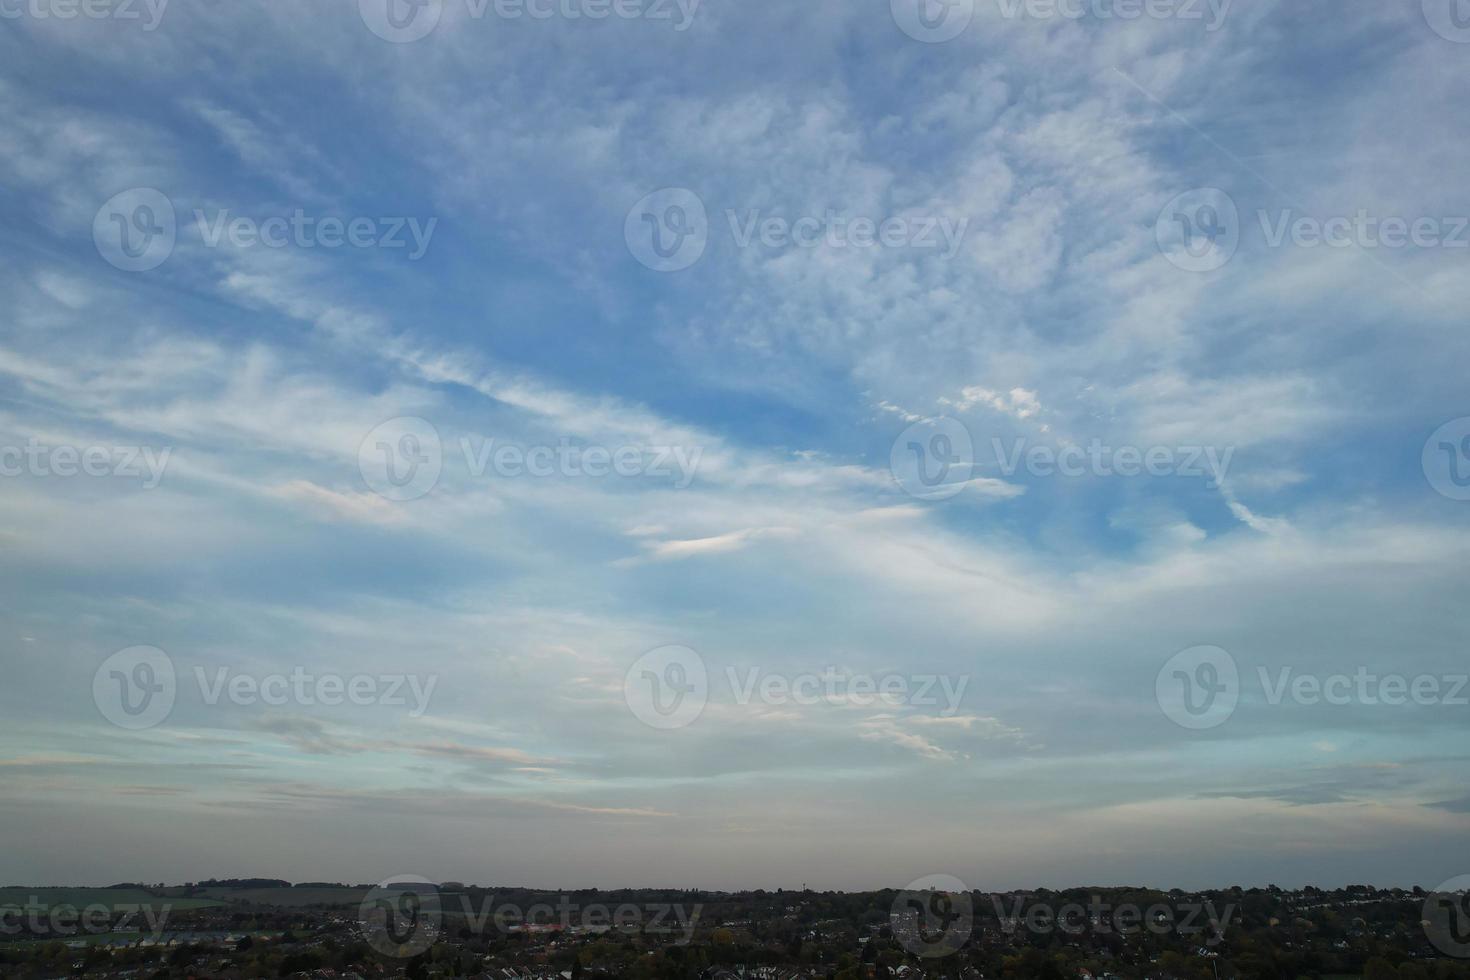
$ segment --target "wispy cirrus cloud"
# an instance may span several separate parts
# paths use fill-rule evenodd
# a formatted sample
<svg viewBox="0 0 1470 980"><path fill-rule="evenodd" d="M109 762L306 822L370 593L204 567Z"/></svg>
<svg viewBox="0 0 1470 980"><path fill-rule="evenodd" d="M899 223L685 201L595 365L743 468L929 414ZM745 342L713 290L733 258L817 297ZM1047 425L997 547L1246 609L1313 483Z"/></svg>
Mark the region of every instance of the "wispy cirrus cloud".
<svg viewBox="0 0 1470 980"><path fill-rule="evenodd" d="M1425 487L1419 456L1430 431L1463 414L1465 280L1453 249L1374 253L1270 247L1257 213L1456 215L1470 207L1451 174L1464 158L1462 53L1407 9L1311 3L1235 10L1217 32L1184 22L1008 19L982 3L969 30L945 46L914 42L881 7L706 6L681 34L625 24L447 22L424 42L391 46L363 28L353 4L180 6L150 35L27 18L0 36L0 161L9 319L0 332L0 445L146 446L174 451L160 485L7 477L0 488L7 612L4 767L21 789L3 804L16 834L43 832L64 809L81 844L54 866L21 855L16 877L85 880L258 873L262 853L325 877L363 878L334 855L407 840L430 875L644 880L649 845L700 885L891 885L911 862L971 853L996 885L1099 881L1402 880L1430 875L1464 830L1463 759L1416 759L1459 736L1455 716L1431 711L1321 713L1246 697L1226 727L1193 740L1160 715L1153 684L1166 657L1195 643L1227 646L1243 667L1455 672L1467 550L1464 514ZM969 677L962 709L948 716L856 704L741 704L717 691L699 721L673 734L646 728L624 703L625 672L642 652L668 643L697 648L719 682L728 666L789 673L839 663ZM385 250L208 246L192 220L196 207L243 213L438 217L435 246L412 264ZM390 705L207 705L189 687L194 669L439 677L431 711L416 719ZM1234 449L1228 481L997 473L987 455L994 439L1051 445ZM470 472L463 440L683 450L693 480ZM103 657L133 643L166 649L186 682L167 724L126 740L100 722L88 685ZM743 244L730 228L754 213L781 220L930 219L966 229L949 249ZM107 265L90 239L101 204L125 187L157 187L179 212L179 240L166 263L137 275ZM970 427L980 463L950 502L909 498L888 468L894 441L907 425L944 414ZM705 204L711 231L701 259L671 275L640 266L622 235L633 203L659 187L686 187ZM1220 187L1238 207L1242 245L1227 265L1204 274L1171 265L1155 238L1163 206L1195 187ZM373 492L359 463L366 434L403 415L433 424L444 466L431 493L403 502ZM566 852L481 857L482 835L551 825ZM874 831L901 824L923 830L920 850L899 855ZM835 841L867 861L837 871L815 858ZM1220 855L1181 859L1206 834Z"/></svg>

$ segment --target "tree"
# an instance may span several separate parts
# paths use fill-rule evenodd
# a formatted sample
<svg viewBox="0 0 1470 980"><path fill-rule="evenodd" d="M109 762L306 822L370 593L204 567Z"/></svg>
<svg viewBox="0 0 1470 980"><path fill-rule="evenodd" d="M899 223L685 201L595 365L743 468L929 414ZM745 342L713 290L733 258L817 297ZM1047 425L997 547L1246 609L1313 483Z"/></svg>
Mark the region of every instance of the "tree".
<svg viewBox="0 0 1470 980"><path fill-rule="evenodd" d="M1364 967L1363 980L1399 980L1399 971L1383 957L1375 957L1368 960Z"/></svg>

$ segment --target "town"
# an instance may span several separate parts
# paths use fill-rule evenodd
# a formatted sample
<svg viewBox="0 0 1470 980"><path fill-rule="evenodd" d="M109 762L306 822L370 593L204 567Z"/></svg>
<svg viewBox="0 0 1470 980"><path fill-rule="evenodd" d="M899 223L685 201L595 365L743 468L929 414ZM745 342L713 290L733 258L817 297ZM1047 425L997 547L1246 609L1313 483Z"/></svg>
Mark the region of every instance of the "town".
<svg viewBox="0 0 1470 980"><path fill-rule="evenodd" d="M1010 978L1147 980L1281 977L1443 980L1470 976L1461 935L1436 936L1434 902L1463 903L1462 896L1434 896L1420 889L1235 887L1201 892L1131 888L1086 888L995 893L894 890L852 893L804 890L729 892L669 889L544 891L398 879L371 886L234 878L175 886L126 884L103 889L0 888L0 974L24 979L163 980L293 977L317 980L458 977L480 980L979 980Z"/></svg>

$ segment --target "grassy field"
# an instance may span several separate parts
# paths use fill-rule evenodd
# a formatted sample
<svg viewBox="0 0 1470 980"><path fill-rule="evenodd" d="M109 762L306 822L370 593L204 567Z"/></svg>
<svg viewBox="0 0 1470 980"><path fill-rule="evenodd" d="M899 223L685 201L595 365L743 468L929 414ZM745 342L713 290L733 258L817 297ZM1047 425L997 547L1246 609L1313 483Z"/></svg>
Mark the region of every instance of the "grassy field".
<svg viewBox="0 0 1470 980"><path fill-rule="evenodd" d="M165 930L157 934L151 933L145 929L141 932L86 934L80 934L47 939L23 940L12 944L20 949L46 945L52 942L59 941L66 943L82 942L91 945L124 943L132 946L144 940L170 939L179 935ZM257 938L274 938L281 934L262 931L252 931L244 930L239 935L247 935Z"/></svg>
<svg viewBox="0 0 1470 980"><path fill-rule="evenodd" d="M0 888L0 908L37 905L44 907L70 906L79 909L92 905L168 907L175 911L235 904L245 902L255 905L288 908L312 905L357 906L369 891L364 888L282 888L213 888L196 891L192 896L184 897L180 888L165 888L155 894L143 889L71 888L12 888Z"/></svg>
<svg viewBox="0 0 1470 980"><path fill-rule="evenodd" d="M82 933L51 938L19 941L13 945L18 948L28 948L47 945L56 941L66 943L83 942L89 945L95 945L120 942L134 944L145 938L153 938L152 933Z"/></svg>
<svg viewBox="0 0 1470 980"><path fill-rule="evenodd" d="M244 901L259 905L282 907L296 907L318 904L345 906L357 906L369 891L363 888L277 888L207 889L199 893L213 902L226 904Z"/></svg>
<svg viewBox="0 0 1470 980"><path fill-rule="evenodd" d="M167 905L177 910L208 907L220 904L216 899L196 896L189 898L166 895L154 895L142 889L74 888L34 888L12 887L0 889L0 907L27 907L35 904L44 907L69 906L80 909L90 905L160 907Z"/></svg>

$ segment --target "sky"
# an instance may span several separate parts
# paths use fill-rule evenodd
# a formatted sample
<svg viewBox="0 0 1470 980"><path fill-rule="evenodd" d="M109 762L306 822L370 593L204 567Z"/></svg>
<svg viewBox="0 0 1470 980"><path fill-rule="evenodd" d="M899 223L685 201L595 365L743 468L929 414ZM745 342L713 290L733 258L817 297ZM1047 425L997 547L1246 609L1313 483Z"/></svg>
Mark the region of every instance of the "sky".
<svg viewBox="0 0 1470 980"><path fill-rule="evenodd" d="M319 3L0 0L0 816L7 830L0 884L98 884L250 876L360 882L407 874L493 885L880 888L944 873L980 889L1081 885L1432 885L1459 873L1470 823L1466 617L1470 602L1469 218L1470 22L1456 0L1149 0L700 0L323 0Z"/></svg>

